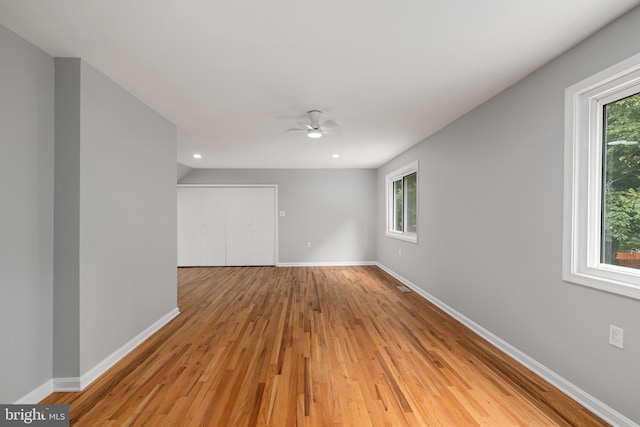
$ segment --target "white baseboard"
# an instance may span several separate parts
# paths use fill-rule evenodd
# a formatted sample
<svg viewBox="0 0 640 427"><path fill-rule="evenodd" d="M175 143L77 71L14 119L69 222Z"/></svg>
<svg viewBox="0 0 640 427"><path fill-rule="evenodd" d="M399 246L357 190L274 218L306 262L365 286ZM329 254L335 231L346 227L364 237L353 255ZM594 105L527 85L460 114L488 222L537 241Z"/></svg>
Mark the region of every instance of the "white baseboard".
<svg viewBox="0 0 640 427"><path fill-rule="evenodd" d="M54 392L54 384L53 380L49 380L43 384L30 392L26 395L17 400L14 404L36 404L49 395Z"/></svg>
<svg viewBox="0 0 640 427"><path fill-rule="evenodd" d="M130 352L170 321L180 313L178 308L174 308L171 312L168 313L139 334L109 356L97 365L92 368L80 377L79 382L79 390L74 391L78 391L82 390L104 373ZM54 385L57 385L56 379L54 379ZM55 391L62 391L55 388Z"/></svg>
<svg viewBox="0 0 640 427"><path fill-rule="evenodd" d="M424 298L444 311L469 328L478 335L551 384L611 425L622 427L640 427L638 424L611 408L524 353L441 301L431 295L413 283L381 264L376 262L376 265Z"/></svg>
<svg viewBox="0 0 640 427"><path fill-rule="evenodd" d="M97 365L80 377L53 378L21 398L16 401L15 404L36 404L49 395L54 392L76 392L81 391L125 356L179 314L179 309L175 308L150 326L113 353Z"/></svg>
<svg viewBox="0 0 640 427"><path fill-rule="evenodd" d="M76 392L82 390L81 381L81 377L59 377L53 379L53 387L55 392Z"/></svg>
<svg viewBox="0 0 640 427"><path fill-rule="evenodd" d="M334 266L357 266L378 265L378 263L374 261L353 261L351 262L299 262L277 263L276 266L279 267L311 267Z"/></svg>

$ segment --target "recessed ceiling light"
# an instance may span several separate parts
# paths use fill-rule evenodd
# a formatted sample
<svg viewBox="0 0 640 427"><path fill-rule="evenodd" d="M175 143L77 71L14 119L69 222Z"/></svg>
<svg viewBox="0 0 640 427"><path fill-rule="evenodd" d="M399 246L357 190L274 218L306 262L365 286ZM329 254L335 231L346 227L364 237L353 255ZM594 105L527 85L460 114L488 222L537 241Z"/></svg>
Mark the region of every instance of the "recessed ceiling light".
<svg viewBox="0 0 640 427"><path fill-rule="evenodd" d="M198 153L194 154L193 153L193 158L197 159L201 159L202 157L202 155Z"/></svg>
<svg viewBox="0 0 640 427"><path fill-rule="evenodd" d="M339 154L336 153L332 155L332 158L336 159L340 157Z"/></svg>

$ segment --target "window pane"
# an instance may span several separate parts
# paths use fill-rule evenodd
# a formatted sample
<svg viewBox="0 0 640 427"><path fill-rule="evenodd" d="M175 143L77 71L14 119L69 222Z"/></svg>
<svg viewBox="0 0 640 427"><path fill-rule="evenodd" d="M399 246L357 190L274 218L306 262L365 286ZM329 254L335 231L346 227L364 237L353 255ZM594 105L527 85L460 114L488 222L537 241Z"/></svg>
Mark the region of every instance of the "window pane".
<svg viewBox="0 0 640 427"><path fill-rule="evenodd" d="M416 213L417 209L417 197L416 193L417 181L417 174L415 172L404 177L404 181L406 196L406 213L407 211L406 219L407 223L405 231L407 232L416 233L417 229L417 217Z"/></svg>
<svg viewBox="0 0 640 427"><path fill-rule="evenodd" d="M404 231L403 226L403 219L404 215L403 210L403 180L398 180L393 182L394 202L394 214L393 231Z"/></svg>
<svg viewBox="0 0 640 427"><path fill-rule="evenodd" d="M601 262L633 268L640 268L640 143L640 93L603 106L604 115L603 177L602 238Z"/></svg>
<svg viewBox="0 0 640 427"><path fill-rule="evenodd" d="M389 237L413 243L417 243L418 238L417 233L417 181L418 161L415 161L386 175L385 179L385 183L387 191L386 206L386 236Z"/></svg>

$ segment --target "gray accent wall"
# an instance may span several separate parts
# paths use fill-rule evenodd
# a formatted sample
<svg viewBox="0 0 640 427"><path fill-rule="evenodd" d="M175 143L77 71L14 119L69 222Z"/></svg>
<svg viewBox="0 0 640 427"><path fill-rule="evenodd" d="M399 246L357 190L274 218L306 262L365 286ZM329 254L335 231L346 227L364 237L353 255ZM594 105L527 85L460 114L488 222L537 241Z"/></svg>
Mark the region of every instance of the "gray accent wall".
<svg viewBox="0 0 640 427"><path fill-rule="evenodd" d="M12 403L51 379L53 260L54 89L54 63L52 58L0 25L0 195L2 202L0 213L0 403Z"/></svg>
<svg viewBox="0 0 640 427"><path fill-rule="evenodd" d="M562 281L564 93L566 87L640 52L640 9L636 8L579 45L380 168L377 180L377 258L379 262L518 349L613 409L640 424L640 367L640 301ZM387 238L384 233L385 174L414 160L419 160L419 241L418 245ZM608 344L608 330L610 323L625 329L625 347L622 351Z"/></svg>
<svg viewBox="0 0 640 427"><path fill-rule="evenodd" d="M306 170L290 169L195 169L180 181L180 184L278 184L278 211L284 211L286 216L278 218L279 263L361 263L375 261L375 197L376 173L374 169L310 169ZM306 246L311 241L311 247Z"/></svg>
<svg viewBox="0 0 640 427"><path fill-rule="evenodd" d="M55 297L54 316L68 331L59 331L55 324L56 334L74 335L65 340L71 345L54 346L54 377L78 377L86 373L144 330L177 307L176 270L176 215L175 166L177 133L175 126L125 91L87 63L78 59L56 58L56 179L60 178L63 185L56 185L55 203L56 227L55 290L64 289L65 300ZM60 270L69 272L58 276Z"/></svg>

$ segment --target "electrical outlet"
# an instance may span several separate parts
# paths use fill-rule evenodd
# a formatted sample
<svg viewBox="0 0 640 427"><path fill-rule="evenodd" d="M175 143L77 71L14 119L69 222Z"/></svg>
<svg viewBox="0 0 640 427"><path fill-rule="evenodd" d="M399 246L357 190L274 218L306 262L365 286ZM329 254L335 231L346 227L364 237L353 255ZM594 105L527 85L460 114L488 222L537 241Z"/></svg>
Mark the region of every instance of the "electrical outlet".
<svg viewBox="0 0 640 427"><path fill-rule="evenodd" d="M624 330L621 328L610 324L609 333L609 344L618 348L623 349L624 334Z"/></svg>
<svg viewBox="0 0 640 427"><path fill-rule="evenodd" d="M311 242L307 242L307 247L310 248L311 246Z"/></svg>
<svg viewBox="0 0 640 427"><path fill-rule="evenodd" d="M402 252L401 249L398 249L398 256L402 256Z"/></svg>

